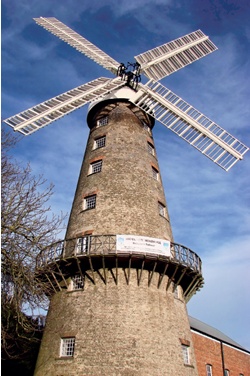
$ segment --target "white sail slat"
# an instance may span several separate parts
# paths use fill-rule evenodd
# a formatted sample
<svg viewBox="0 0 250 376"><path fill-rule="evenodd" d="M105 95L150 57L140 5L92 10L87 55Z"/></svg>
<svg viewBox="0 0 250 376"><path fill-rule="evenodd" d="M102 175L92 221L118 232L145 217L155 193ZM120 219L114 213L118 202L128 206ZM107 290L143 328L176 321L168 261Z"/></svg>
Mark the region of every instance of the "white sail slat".
<svg viewBox="0 0 250 376"><path fill-rule="evenodd" d="M133 103L148 113L206 156L222 168L227 171L238 161L242 159L244 154L250 149L229 133L186 102L164 86L159 83L149 81L147 85L140 85L140 90L130 99Z"/></svg>
<svg viewBox="0 0 250 376"><path fill-rule="evenodd" d="M136 61L141 65L141 72L145 74L149 78L155 80L159 80L169 75L191 63L215 51L217 48L200 29L175 40L145 52L139 55L135 56Z"/></svg>
<svg viewBox="0 0 250 376"><path fill-rule="evenodd" d="M77 50L90 58L100 65L109 70L114 74L117 75L117 70L120 64L107 54L96 46L64 24L55 18L51 17L47 18L42 17L38 18L34 18L35 22L73 47Z"/></svg>
<svg viewBox="0 0 250 376"><path fill-rule="evenodd" d="M105 78L102 77L83 85L50 99L22 112L4 120L5 123L12 127L16 131L18 131L25 135L28 135L79 108L83 106L87 103L101 98L111 91L123 86L124 86L124 82L117 78L113 79Z"/></svg>

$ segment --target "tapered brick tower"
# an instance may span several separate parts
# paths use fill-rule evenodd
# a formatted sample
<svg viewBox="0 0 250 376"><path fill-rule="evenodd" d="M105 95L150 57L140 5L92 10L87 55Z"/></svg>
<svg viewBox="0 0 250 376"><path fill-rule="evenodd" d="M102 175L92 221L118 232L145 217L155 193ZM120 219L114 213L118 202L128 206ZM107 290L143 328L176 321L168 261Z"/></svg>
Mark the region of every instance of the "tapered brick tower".
<svg viewBox="0 0 250 376"><path fill-rule="evenodd" d="M38 360L35 375L142 375L184 375L197 375L195 360L185 302L202 285L201 264L199 257L189 249L174 243L152 134L153 118L124 99L107 99L94 105L89 111L88 122L90 132L62 251L51 256L48 260L54 271L47 275L54 289Z"/></svg>
<svg viewBox="0 0 250 376"><path fill-rule="evenodd" d="M185 302L202 286L201 261L196 254L184 246L174 243L152 133L154 118L227 171L248 152L248 147L163 85L158 81L218 49L200 29L196 31L135 56L135 63L120 63L57 19L40 17L35 19L37 23L115 75L113 79L100 77L48 100L5 120L16 131L28 135L88 103L92 103L88 116L90 133L64 242L60 243L57 248L43 252L38 262L40 277L49 281L52 291L49 312L35 372L37 376L103 375L178 376L196 376L197 372ZM141 83L141 72L150 80L145 84Z"/></svg>

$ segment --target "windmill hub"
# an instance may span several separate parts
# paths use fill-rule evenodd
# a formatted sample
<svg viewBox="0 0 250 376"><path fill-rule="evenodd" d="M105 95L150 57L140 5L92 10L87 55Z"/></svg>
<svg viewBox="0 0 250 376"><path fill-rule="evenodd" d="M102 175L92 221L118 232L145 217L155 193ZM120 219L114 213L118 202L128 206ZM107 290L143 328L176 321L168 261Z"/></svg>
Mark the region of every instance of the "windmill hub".
<svg viewBox="0 0 250 376"><path fill-rule="evenodd" d="M139 63L138 62L132 63L128 62L126 67L124 64L125 63L121 63L117 70L117 76L121 77L123 79L122 80L126 81L126 85L127 85L133 89L136 90L139 82L141 81L141 77L140 73L141 67Z"/></svg>

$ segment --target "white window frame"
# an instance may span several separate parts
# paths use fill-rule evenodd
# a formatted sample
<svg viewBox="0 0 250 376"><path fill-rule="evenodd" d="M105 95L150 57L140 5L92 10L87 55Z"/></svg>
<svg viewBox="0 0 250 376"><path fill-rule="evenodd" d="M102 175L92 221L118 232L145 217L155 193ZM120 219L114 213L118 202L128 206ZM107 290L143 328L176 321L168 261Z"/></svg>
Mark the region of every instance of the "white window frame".
<svg viewBox="0 0 250 376"><path fill-rule="evenodd" d="M108 116L106 116L102 118L97 121L97 127L104 126L108 124Z"/></svg>
<svg viewBox="0 0 250 376"><path fill-rule="evenodd" d="M71 281L72 279L72 290L82 290L84 287L84 282L83 277L79 274L75 274L77 275L72 276Z"/></svg>
<svg viewBox="0 0 250 376"><path fill-rule="evenodd" d="M151 134L151 128L143 121L142 120L143 126L143 128L147 131L148 131L149 134Z"/></svg>
<svg viewBox="0 0 250 376"><path fill-rule="evenodd" d="M174 289L174 297L177 299L179 299L179 291L178 286L175 286Z"/></svg>
<svg viewBox="0 0 250 376"><path fill-rule="evenodd" d="M82 237L77 239L76 248L76 254L83 254L88 252L89 236L84 236Z"/></svg>
<svg viewBox="0 0 250 376"><path fill-rule="evenodd" d="M166 217L166 207L160 202L158 202L159 214L164 217Z"/></svg>
<svg viewBox="0 0 250 376"><path fill-rule="evenodd" d="M95 161L91 163L90 162L89 174L93 174L101 172L102 168L102 164L103 160L101 159L96 161Z"/></svg>
<svg viewBox="0 0 250 376"><path fill-rule="evenodd" d="M93 209L96 207L96 194L92 195L91 195L84 198L84 210L88 210Z"/></svg>
<svg viewBox="0 0 250 376"><path fill-rule="evenodd" d="M188 364L189 366L190 362L190 350L189 346L182 344L182 352L184 363L184 364Z"/></svg>
<svg viewBox="0 0 250 376"><path fill-rule="evenodd" d="M154 179L158 181L159 179L159 172L156 168L152 166L152 175Z"/></svg>
<svg viewBox="0 0 250 376"><path fill-rule="evenodd" d="M212 365L208 364L206 364L206 376L212 376Z"/></svg>
<svg viewBox="0 0 250 376"><path fill-rule="evenodd" d="M94 149L98 149L106 146L106 135L99 137L94 140L94 145L93 149L96 150Z"/></svg>
<svg viewBox="0 0 250 376"><path fill-rule="evenodd" d="M152 143L148 142L147 143L148 151L151 155L155 156L155 149Z"/></svg>
<svg viewBox="0 0 250 376"><path fill-rule="evenodd" d="M74 356L75 346L75 337L64 337L66 338L61 338L60 349L60 357L72 357Z"/></svg>

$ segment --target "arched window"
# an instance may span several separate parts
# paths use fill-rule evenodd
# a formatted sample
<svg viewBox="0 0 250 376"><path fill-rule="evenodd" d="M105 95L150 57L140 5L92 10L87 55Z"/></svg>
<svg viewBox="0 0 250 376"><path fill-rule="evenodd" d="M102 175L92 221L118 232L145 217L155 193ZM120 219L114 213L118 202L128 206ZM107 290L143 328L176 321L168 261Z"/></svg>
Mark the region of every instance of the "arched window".
<svg viewBox="0 0 250 376"><path fill-rule="evenodd" d="M212 365L208 364L206 366L206 376L212 376Z"/></svg>

